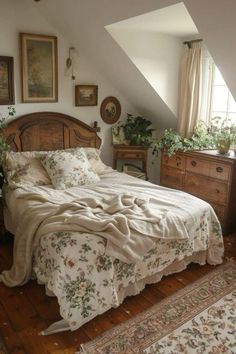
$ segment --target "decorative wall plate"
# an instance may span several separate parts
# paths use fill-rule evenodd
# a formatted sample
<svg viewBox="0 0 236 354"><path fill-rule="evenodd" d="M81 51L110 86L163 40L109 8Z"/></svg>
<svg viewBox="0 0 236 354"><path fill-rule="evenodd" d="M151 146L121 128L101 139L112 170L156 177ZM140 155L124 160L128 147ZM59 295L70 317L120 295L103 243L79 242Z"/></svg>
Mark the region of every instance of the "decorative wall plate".
<svg viewBox="0 0 236 354"><path fill-rule="evenodd" d="M104 122L105 122L108 124L113 124L118 121L119 118L121 113L121 107L120 103L117 98L116 98L112 96L108 96L110 97L106 97L101 104L100 110L100 114Z"/></svg>

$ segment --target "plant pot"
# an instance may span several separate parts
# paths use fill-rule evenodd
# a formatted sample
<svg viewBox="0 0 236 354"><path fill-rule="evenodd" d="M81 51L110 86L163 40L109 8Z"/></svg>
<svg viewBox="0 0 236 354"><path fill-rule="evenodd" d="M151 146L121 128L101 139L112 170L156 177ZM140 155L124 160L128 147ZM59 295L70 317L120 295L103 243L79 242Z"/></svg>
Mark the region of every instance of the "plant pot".
<svg viewBox="0 0 236 354"><path fill-rule="evenodd" d="M219 153L222 154L227 154L230 148L230 139L219 139L217 143L217 148Z"/></svg>

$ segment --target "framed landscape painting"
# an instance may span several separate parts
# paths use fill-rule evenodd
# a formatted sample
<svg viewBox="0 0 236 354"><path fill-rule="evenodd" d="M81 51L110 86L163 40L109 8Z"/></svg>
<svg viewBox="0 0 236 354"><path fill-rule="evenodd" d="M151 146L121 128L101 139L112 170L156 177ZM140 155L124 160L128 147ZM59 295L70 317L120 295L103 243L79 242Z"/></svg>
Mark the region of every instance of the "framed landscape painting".
<svg viewBox="0 0 236 354"><path fill-rule="evenodd" d="M9 105L14 104L14 66L13 57L4 56L0 56L0 105Z"/></svg>
<svg viewBox="0 0 236 354"><path fill-rule="evenodd" d="M75 105L78 106L95 106L97 105L98 87L97 85L76 85L75 88Z"/></svg>
<svg viewBox="0 0 236 354"><path fill-rule="evenodd" d="M21 63L22 85L22 102L58 102L58 81L57 58L57 38L58 37L32 34L22 33L20 34L21 50Z"/></svg>

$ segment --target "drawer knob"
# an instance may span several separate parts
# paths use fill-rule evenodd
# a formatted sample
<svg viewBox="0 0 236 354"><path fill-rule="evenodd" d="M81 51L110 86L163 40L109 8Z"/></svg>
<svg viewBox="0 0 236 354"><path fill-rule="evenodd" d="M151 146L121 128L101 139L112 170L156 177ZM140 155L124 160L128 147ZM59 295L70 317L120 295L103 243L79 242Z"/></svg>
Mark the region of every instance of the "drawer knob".
<svg viewBox="0 0 236 354"><path fill-rule="evenodd" d="M216 171L219 173L222 173L223 172L223 168L219 166L220 167L216 167Z"/></svg>
<svg viewBox="0 0 236 354"><path fill-rule="evenodd" d="M177 156L176 158L176 162L177 168L180 164L181 166L181 158Z"/></svg>
<svg viewBox="0 0 236 354"><path fill-rule="evenodd" d="M193 160L192 159L191 164L194 168L197 164L197 162Z"/></svg>
<svg viewBox="0 0 236 354"><path fill-rule="evenodd" d="M220 190L218 189L216 189L216 193L219 194L220 192Z"/></svg>

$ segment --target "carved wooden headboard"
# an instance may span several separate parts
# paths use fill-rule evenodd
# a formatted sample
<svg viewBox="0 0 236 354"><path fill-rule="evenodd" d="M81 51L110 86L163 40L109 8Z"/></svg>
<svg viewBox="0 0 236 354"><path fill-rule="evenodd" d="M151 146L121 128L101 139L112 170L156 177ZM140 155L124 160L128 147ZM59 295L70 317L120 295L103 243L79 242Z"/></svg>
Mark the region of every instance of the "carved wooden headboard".
<svg viewBox="0 0 236 354"><path fill-rule="evenodd" d="M97 134L97 129L91 127L84 123L70 116L61 113L51 112L37 112L24 115L10 122L4 132L4 134L6 141L14 151L53 150L75 147L95 147L99 148L101 144L101 140Z"/></svg>

